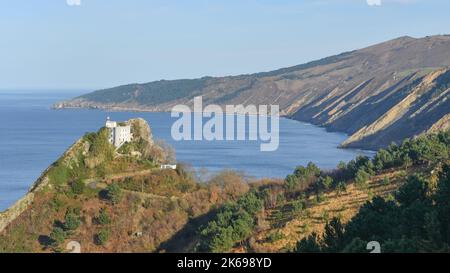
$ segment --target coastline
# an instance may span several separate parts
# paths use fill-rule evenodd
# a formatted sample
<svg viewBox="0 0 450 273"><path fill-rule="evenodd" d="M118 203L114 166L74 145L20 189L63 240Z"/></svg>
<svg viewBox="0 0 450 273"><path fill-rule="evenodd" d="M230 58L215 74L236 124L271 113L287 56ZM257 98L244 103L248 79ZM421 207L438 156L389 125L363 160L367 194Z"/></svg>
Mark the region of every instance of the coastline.
<svg viewBox="0 0 450 273"><path fill-rule="evenodd" d="M61 110L70 109L74 110L78 109L95 110L107 111L116 112L133 112L137 113L141 112L154 113L158 112L165 113L169 113L172 111L166 107L162 108L155 108L144 106L127 107L125 106L98 105L89 105L83 106L79 105L73 106L59 105L65 102L59 102L52 105L51 109L56 111ZM328 127L321 124L316 124L311 122L311 120L303 120L294 118L293 115L284 114L283 115L281 111L279 117L301 122L323 128L328 132L333 132L345 134L347 138L344 142L337 146L336 148L350 150L359 150L371 152L375 152L377 149L367 146L350 147L341 145L351 136L348 132L336 130L332 130ZM237 112L236 114L244 114L252 116L255 114L241 113ZM262 114L258 114L256 115L269 116ZM223 108L223 105L218 105L222 108ZM207 112L201 112L204 113L209 113ZM193 111L192 111L194 113L198 113Z"/></svg>
<svg viewBox="0 0 450 273"><path fill-rule="evenodd" d="M49 185L48 172L54 166L52 164L44 170L41 174L39 178L33 183L26 194L15 202L11 206L0 212L0 233L10 224L26 210L32 204L34 200L35 194L43 189ZM62 158L68 156L78 144L80 144L82 139L79 139L66 150L55 162Z"/></svg>
<svg viewBox="0 0 450 273"><path fill-rule="evenodd" d="M34 198L35 194L47 186L48 186L48 179L47 175L49 170L52 168L53 164L49 165L35 181L31 186L26 194L21 197L10 206L4 210L0 212L0 233L24 211L33 203ZM128 112L162 112L147 109L146 111L133 111L127 108L120 108L120 111L116 109L110 108L103 108L69 107L56 109L52 108L55 110L74 109L86 109L107 111ZM55 162L64 157L70 154L71 152L77 145L82 139L78 139L77 141L67 148L63 154L61 154ZM289 116L284 115L279 117L307 124L317 126L311 123L295 119ZM370 150L349 148L345 148L346 150L363 151L372 153L376 151ZM318 126L318 127L326 129L326 127ZM164 111L166 113L170 111Z"/></svg>

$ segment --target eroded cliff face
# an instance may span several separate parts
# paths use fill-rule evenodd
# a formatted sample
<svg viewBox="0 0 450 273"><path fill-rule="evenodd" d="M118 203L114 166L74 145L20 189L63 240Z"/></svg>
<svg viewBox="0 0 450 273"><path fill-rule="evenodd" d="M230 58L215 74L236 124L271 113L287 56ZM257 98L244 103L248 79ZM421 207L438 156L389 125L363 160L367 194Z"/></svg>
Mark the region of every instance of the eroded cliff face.
<svg viewBox="0 0 450 273"><path fill-rule="evenodd" d="M275 104L280 106L281 114L297 120L308 122L325 127L330 130L344 132L353 136L343 146L374 149L404 137L412 137L417 133L427 129L449 112L444 110L447 98L446 93L430 97L434 92L431 87L437 74L447 74L440 69L450 66L450 35L419 38L403 37L362 49L333 56L305 64L263 73L216 78L210 77L188 80L160 81L143 84L132 84L98 91L67 101L55 104L56 109L73 107L145 111L170 111L173 106L179 104L192 105L194 96L203 96L204 104L234 105L241 104ZM426 86L429 80L430 92L416 90L418 85ZM416 114L403 112L416 107L425 107ZM395 131L412 126L415 128L406 130L407 134L402 134ZM389 130L375 138L374 132L385 131L388 127L396 130ZM436 83L444 85L448 79L444 76Z"/></svg>
<svg viewBox="0 0 450 273"><path fill-rule="evenodd" d="M450 69L446 68L432 72L419 80L413 85L407 86L405 90L397 93L404 94L402 99L374 121L367 124L349 137L342 145L345 147L354 147L363 148L368 146L374 148L384 147L388 145L392 142L401 142L404 138L413 137L431 130L444 129L449 127L448 113L450 108ZM383 107L383 99L377 103L382 104L376 107Z"/></svg>

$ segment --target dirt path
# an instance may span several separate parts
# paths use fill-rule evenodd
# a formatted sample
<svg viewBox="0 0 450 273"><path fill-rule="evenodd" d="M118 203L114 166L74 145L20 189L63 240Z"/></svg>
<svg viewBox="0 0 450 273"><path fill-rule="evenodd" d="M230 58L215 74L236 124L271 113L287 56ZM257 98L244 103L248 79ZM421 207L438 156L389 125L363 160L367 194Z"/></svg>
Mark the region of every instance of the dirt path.
<svg viewBox="0 0 450 273"><path fill-rule="evenodd" d="M165 196L153 194L151 193L141 192L129 190L122 189L123 192L134 194L139 196L142 198L146 198L163 199L179 199L179 197L174 196L168 197L170 196Z"/></svg>
<svg viewBox="0 0 450 273"><path fill-rule="evenodd" d="M117 179L121 179L138 176L151 174L155 169L147 169L149 170L144 170L133 172L120 173L100 178L101 177L85 179L83 182L88 186L93 186L98 189L102 189L106 188L108 184L106 181L111 180ZM171 198L179 199L179 197L171 197L158 195L150 193L122 189L124 192L134 194L144 198L166 199Z"/></svg>
<svg viewBox="0 0 450 273"><path fill-rule="evenodd" d="M123 179L125 178L138 176L151 174L155 169L146 169L148 170L143 170L139 171L131 172L120 173L106 176L107 177L101 177L91 178L83 180L83 182L87 185L91 183L98 182L102 182L110 180L119 179Z"/></svg>

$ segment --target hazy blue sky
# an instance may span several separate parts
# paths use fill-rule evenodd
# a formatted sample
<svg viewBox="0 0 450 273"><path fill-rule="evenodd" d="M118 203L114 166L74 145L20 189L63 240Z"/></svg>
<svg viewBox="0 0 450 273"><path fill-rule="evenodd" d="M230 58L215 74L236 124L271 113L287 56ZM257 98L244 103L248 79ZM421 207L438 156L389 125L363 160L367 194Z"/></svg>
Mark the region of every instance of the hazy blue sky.
<svg viewBox="0 0 450 273"><path fill-rule="evenodd" d="M178 0L55 0L0 0L0 89L36 88L69 89L106 87L135 82L144 82L161 79L192 78L206 75L217 76L265 71L297 64L405 35L416 37L438 34L450 33L450 0Z"/></svg>

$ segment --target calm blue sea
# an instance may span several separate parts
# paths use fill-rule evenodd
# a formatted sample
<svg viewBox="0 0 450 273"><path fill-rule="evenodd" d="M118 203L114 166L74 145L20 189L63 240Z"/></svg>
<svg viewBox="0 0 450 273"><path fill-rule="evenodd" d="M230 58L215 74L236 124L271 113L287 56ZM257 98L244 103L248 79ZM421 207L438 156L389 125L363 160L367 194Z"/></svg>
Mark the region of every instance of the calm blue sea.
<svg viewBox="0 0 450 273"><path fill-rule="evenodd" d="M345 134L327 132L322 128L289 119L280 119L280 146L276 152L260 152L260 141L186 141L176 142L171 139L171 127L174 119L167 113L106 112L97 110L51 110L51 106L54 102L73 97L85 92L15 91L0 91L0 211L4 210L26 193L33 182L40 176L41 172L53 162L74 142L86 132L98 130L103 125L107 116L120 121L141 116L149 122L155 138L163 139L175 148L178 161L187 163L198 169L212 173L225 169L233 169L245 172L246 175L257 177L283 177L292 172L295 167L312 161L323 168L334 168L340 160L348 161L359 154L371 154L371 152L355 150L346 150L335 148L346 138Z"/></svg>

